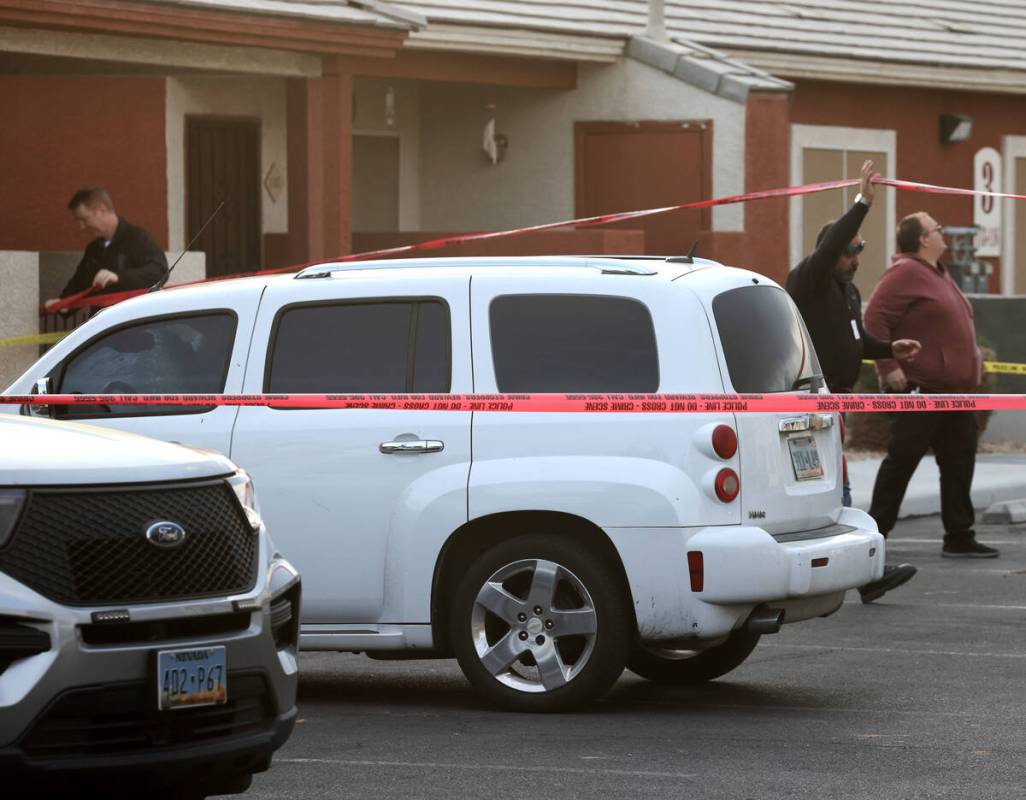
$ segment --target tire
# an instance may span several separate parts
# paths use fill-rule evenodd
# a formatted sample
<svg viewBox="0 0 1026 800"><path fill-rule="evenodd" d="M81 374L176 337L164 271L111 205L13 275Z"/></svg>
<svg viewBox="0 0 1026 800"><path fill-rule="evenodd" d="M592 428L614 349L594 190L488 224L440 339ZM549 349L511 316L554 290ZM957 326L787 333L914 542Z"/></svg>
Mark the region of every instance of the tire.
<svg viewBox="0 0 1026 800"><path fill-rule="evenodd" d="M630 657L627 666L631 671L652 682L668 685L685 685L705 682L726 674L744 662L754 649L761 636L741 629L733 632L723 643L702 651L684 650L669 650L640 647Z"/></svg>
<svg viewBox="0 0 1026 800"><path fill-rule="evenodd" d="M468 680L491 702L512 711L553 712L575 709L596 699L609 689L622 673L632 645L634 624L620 575L605 560L570 541L541 535L524 535L498 545L477 558L457 587L450 615L450 637L459 663Z"/></svg>

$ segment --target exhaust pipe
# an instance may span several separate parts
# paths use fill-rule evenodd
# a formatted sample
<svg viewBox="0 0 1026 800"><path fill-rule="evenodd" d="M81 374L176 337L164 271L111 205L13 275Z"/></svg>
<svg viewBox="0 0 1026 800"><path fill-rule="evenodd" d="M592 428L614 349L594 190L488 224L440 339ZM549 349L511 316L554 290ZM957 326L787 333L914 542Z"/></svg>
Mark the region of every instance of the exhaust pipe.
<svg viewBox="0 0 1026 800"><path fill-rule="evenodd" d="M783 623L785 612L783 609L775 609L764 607L760 607L755 609L748 619L745 627L751 633L760 635L777 633Z"/></svg>

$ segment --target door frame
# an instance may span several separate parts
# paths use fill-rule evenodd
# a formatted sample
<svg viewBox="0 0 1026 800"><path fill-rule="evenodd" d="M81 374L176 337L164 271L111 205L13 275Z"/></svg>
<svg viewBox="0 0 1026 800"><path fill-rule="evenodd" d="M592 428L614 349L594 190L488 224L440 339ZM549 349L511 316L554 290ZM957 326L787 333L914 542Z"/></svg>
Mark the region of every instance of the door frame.
<svg viewBox="0 0 1026 800"><path fill-rule="evenodd" d="M803 169L803 151L807 148L838 150L873 151L886 153L888 162L882 177L893 179L896 173L896 134L894 130L791 124L791 183L796 186L804 184ZM805 255L803 251L802 206L802 196L790 197L789 219L790 249L790 265L797 265ZM895 253L895 218L896 210L895 189L881 187L884 203L886 238L886 253Z"/></svg>
<svg viewBox="0 0 1026 800"><path fill-rule="evenodd" d="M1016 286L1016 258L1015 203L1020 202L1011 198L1003 198L1002 219L1001 288L1001 295L1026 294L1026 285L1020 287ZM1026 187L1016 186L1015 159L1026 158L1026 136L1007 135L1002 137L1003 183L1003 191L1011 194L1022 193Z"/></svg>

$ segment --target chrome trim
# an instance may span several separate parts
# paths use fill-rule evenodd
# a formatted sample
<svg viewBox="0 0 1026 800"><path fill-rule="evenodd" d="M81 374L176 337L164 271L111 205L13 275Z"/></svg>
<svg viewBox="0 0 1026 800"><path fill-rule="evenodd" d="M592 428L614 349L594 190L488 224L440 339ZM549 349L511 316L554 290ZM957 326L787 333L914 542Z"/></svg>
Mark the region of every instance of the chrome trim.
<svg viewBox="0 0 1026 800"><path fill-rule="evenodd" d="M444 449L444 442L436 440L396 440L379 444L379 451L385 454L408 453L418 453L439 452Z"/></svg>
<svg viewBox="0 0 1026 800"><path fill-rule="evenodd" d="M411 264L409 259L399 259L388 261L380 261L328 263L306 267L295 275L293 279L310 279L325 278L338 273L374 270L421 268L456 268L471 269L495 267L519 267L534 268L541 267L564 268L572 267L592 269L604 274L647 276L658 274L655 270L634 264L618 264L615 257L602 256L604 263L599 261L591 262L583 259L572 263L555 260L551 263L537 262L539 263L526 262L515 259L474 263L465 261L449 262L421 259L422 263Z"/></svg>
<svg viewBox="0 0 1026 800"><path fill-rule="evenodd" d="M778 428L779 432L786 433L805 431L810 430L810 421L808 413L800 416L783 418L779 421Z"/></svg>
<svg viewBox="0 0 1026 800"><path fill-rule="evenodd" d="M779 432L786 433L801 432L811 430L824 430L832 428L834 424L834 417L830 414L813 413L783 418L779 421L778 428Z"/></svg>

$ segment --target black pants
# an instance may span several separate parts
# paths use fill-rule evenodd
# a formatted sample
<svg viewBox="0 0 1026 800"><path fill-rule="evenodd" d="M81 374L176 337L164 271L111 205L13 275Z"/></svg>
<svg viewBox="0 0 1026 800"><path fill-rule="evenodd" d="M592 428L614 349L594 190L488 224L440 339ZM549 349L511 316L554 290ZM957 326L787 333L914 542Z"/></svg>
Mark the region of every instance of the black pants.
<svg viewBox="0 0 1026 800"><path fill-rule="evenodd" d="M894 527L908 484L922 457L932 447L940 472L941 510L945 543L972 540L975 535L973 529L975 516L970 494L975 462L977 426L974 412L900 412L891 414L891 435L887 455L881 465L876 478L869 512L885 536Z"/></svg>

